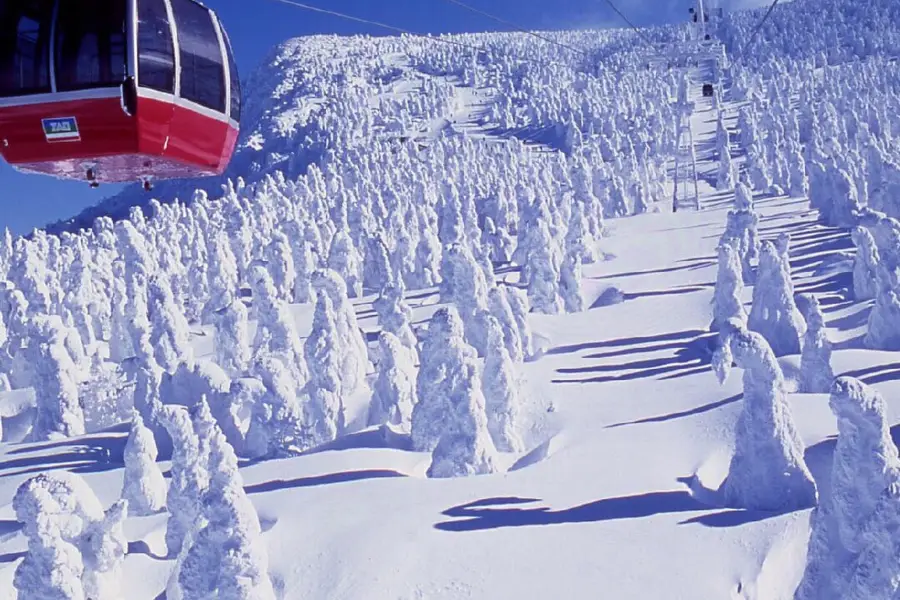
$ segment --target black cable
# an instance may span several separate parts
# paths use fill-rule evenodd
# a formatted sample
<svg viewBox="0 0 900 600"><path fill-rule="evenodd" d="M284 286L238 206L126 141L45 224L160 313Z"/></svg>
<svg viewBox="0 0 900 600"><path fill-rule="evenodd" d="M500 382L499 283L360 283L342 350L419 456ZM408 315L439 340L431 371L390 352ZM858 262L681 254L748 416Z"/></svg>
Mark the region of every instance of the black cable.
<svg viewBox="0 0 900 600"><path fill-rule="evenodd" d="M355 22L379 27L397 33L404 34L435 41L480 52L488 52L487 48L472 45L446 38L417 33L413 31L377 21L370 20L339 12L314 6L295 0L272 0L274 1L310 11L337 17ZM518 60L539 64L570 67L572 66L553 61L544 61L522 57L514 57Z"/></svg>
<svg viewBox="0 0 900 600"><path fill-rule="evenodd" d="M606 2L635 32L649 44L652 45L652 41L648 38L646 36L626 15L614 4L612 0L605 0Z"/></svg>
<svg viewBox="0 0 900 600"><path fill-rule="evenodd" d="M547 42L589 57L589 53L584 50L562 43L522 27L510 21L494 15L458 0L444 0L453 4L507 26Z"/></svg>
<svg viewBox="0 0 900 600"><path fill-rule="evenodd" d="M744 47L741 52L742 59L745 53L750 47L756 36L759 32L769 17L780 0L774 0L773 2L764 16L751 35L747 43Z"/></svg>

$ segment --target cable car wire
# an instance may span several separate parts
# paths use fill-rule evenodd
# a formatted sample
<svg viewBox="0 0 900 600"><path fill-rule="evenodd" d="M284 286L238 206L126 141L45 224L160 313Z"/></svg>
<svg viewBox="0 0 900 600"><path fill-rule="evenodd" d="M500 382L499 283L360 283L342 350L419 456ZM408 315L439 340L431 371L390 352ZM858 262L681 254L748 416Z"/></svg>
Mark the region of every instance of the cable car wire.
<svg viewBox="0 0 900 600"><path fill-rule="evenodd" d="M328 9L318 7L295 0L272 0L277 2L313 12L332 16L359 23L377 27L397 33L409 35L450 45L465 48L479 52L489 52L488 48L477 46L454 40L442 36L438 37L427 34L418 33L407 29L372 20L367 19ZM515 57L517 60L545 65L564 66L571 69L573 65L552 61L545 61L523 57Z"/></svg>
<svg viewBox="0 0 900 600"><path fill-rule="evenodd" d="M612 0L604 0L618 15L620 17L646 42L652 46L652 41L616 6Z"/></svg>
<svg viewBox="0 0 900 600"><path fill-rule="evenodd" d="M741 57L742 59L745 53L751 46L757 35L772 13L780 0L774 0L760 22L754 30L747 43L741 51Z"/></svg>
<svg viewBox="0 0 900 600"><path fill-rule="evenodd" d="M512 22L465 3L460 0L444 0L447 2L453 4L480 15L499 23L547 42L586 56L591 56L588 52L582 49L562 43L533 31L527 29Z"/></svg>

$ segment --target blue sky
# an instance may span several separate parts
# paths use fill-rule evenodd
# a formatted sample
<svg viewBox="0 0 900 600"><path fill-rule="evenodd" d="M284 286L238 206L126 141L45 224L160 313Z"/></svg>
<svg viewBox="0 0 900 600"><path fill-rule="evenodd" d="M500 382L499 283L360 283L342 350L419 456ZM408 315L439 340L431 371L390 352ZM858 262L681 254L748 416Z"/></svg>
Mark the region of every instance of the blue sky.
<svg viewBox="0 0 900 600"><path fill-rule="evenodd" d="M256 68L275 44L291 37L319 33L353 34L358 33L383 34L382 30L324 15L316 14L270 0L207 0L206 4L218 12L231 38L240 70L244 73ZM7 226L16 233L26 233L49 222L75 215L83 209L118 191L119 187L107 187L92 191L85 183L61 181L47 177L19 174L0 159L0 228ZM496 30L500 25L444 0L305 0L310 4L416 31L433 33ZM526 27L551 29L620 26L618 18L603 0L463 0L469 4ZM692 0L615 0L618 7L635 23L642 25L683 18Z"/></svg>

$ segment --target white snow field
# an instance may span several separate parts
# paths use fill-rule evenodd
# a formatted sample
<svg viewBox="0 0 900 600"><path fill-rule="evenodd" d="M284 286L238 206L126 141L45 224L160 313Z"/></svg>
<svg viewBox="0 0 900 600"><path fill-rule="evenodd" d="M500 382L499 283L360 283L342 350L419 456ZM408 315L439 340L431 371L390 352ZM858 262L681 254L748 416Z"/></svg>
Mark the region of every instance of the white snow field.
<svg viewBox="0 0 900 600"><path fill-rule="evenodd" d="M797 0L775 9L752 46L746 45L765 11L733 12L713 24L727 58L715 98L701 95L716 68L707 59L668 71L664 49L691 34L686 24L646 30L648 41L626 30L547 34L588 52L590 59L516 33L454 36L447 45L422 38L312 38L286 41L248 81L240 147L225 180L160 184L153 202L131 191L65 225L0 243L0 598L27 600L304 600L582 599L816 600L897 598L900 567L894 534L900 521L900 461L893 439L900 424L900 89L900 3L876 0L863 11L851 0ZM700 210L687 198L672 199L680 87L691 102Z"/></svg>

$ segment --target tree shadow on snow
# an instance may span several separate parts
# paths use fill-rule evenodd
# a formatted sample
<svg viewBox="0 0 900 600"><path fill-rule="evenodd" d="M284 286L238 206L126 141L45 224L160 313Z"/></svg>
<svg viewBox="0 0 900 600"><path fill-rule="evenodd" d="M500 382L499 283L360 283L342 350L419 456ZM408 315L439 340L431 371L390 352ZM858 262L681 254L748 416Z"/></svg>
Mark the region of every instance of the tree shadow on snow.
<svg viewBox="0 0 900 600"><path fill-rule="evenodd" d="M435 524L435 528L443 531L456 532L477 531L513 527L557 525L561 524L584 523L640 518L672 513L702 511L708 508L684 491L666 491L603 499L566 509L555 511L548 507L520 508L507 506L529 504L540 501L539 499L511 497L484 499L450 508L441 514L456 519Z"/></svg>
<svg viewBox="0 0 900 600"><path fill-rule="evenodd" d="M659 423L709 412L738 401L742 398L742 394L737 394L728 398L684 411L675 412L664 415L608 425L607 428L617 428L625 426L654 423Z"/></svg>
<svg viewBox="0 0 900 600"><path fill-rule="evenodd" d="M900 379L900 361L893 363L873 366L868 368L849 371L840 375L841 376L852 377L858 379L868 385L872 385Z"/></svg>
<svg viewBox="0 0 900 600"><path fill-rule="evenodd" d="M408 477L399 471L383 469L371 469L367 470L340 472L317 476L298 478L290 480L276 479L244 487L245 493L250 494L263 493L288 489L293 489L352 482L364 480Z"/></svg>

